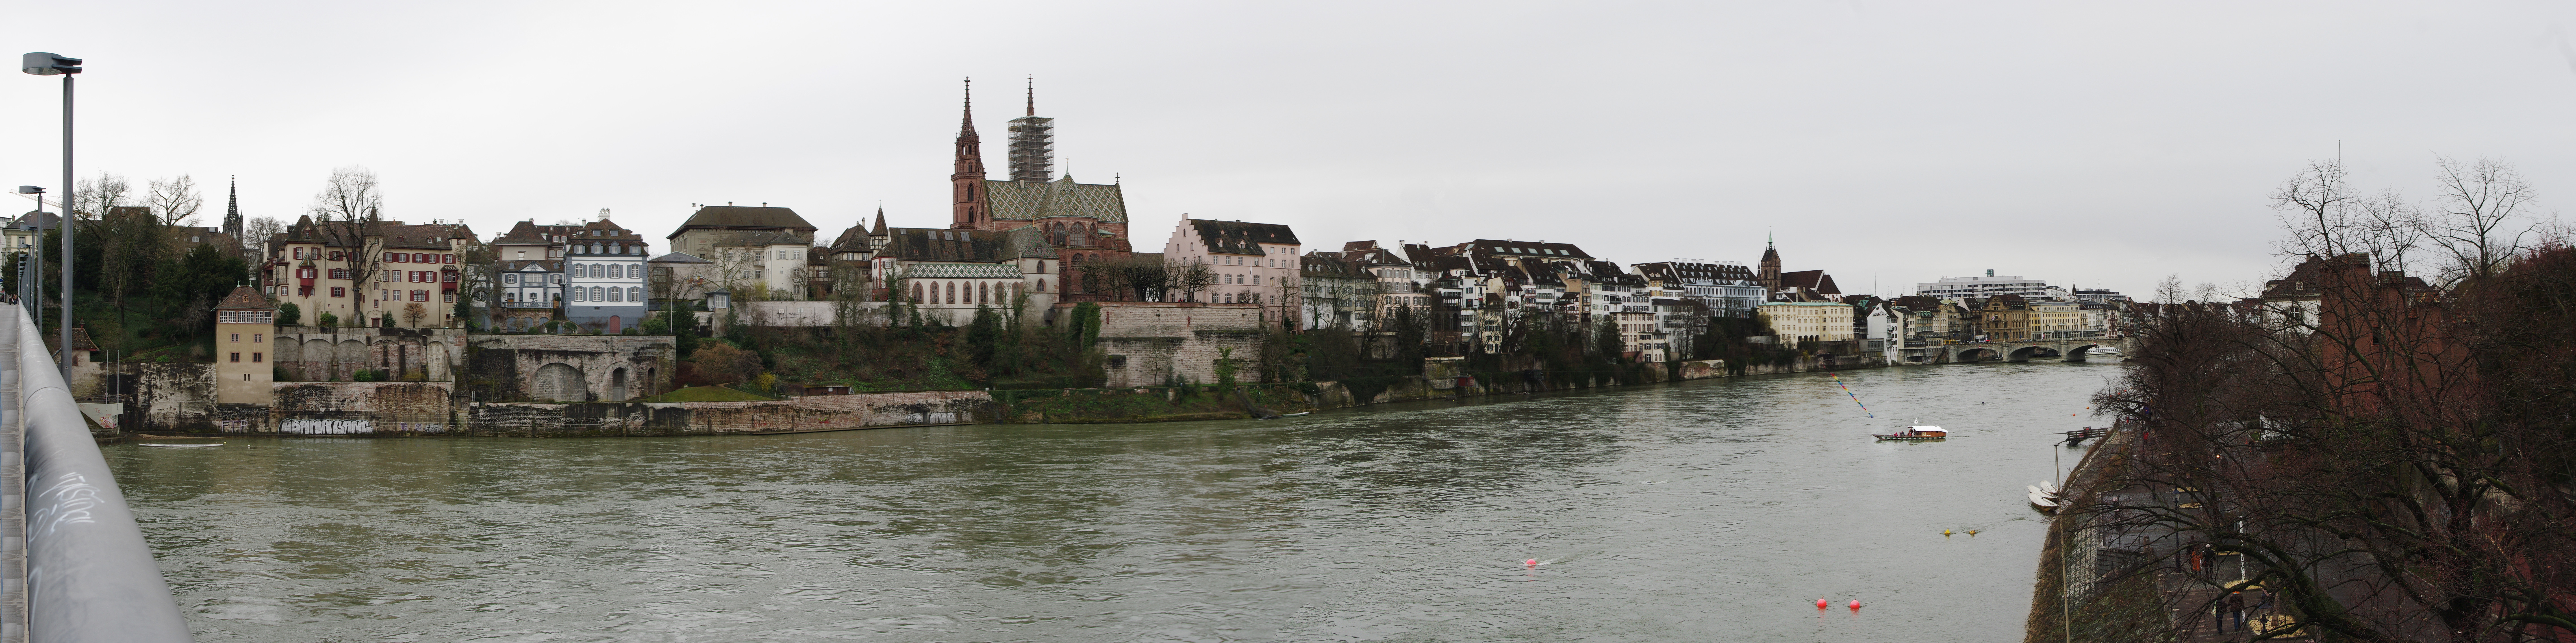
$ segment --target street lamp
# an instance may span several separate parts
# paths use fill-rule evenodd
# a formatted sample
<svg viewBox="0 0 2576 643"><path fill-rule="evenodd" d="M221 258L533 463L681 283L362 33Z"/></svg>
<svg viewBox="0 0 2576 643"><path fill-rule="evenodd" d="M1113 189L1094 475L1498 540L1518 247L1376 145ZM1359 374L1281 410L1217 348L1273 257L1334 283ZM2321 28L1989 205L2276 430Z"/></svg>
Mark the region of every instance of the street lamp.
<svg viewBox="0 0 2576 643"><path fill-rule="evenodd" d="M41 76L63 75L63 138L62 185L66 190L64 200L65 211L60 218L62 267L60 293L62 312L60 317L59 364L65 378L69 378L74 349L71 339L73 324L73 285L74 275L73 228L71 224L74 216L72 197L76 195L73 171L74 75L83 72L81 59L62 57L46 51L24 54L22 68L25 73Z"/></svg>
<svg viewBox="0 0 2576 643"><path fill-rule="evenodd" d="M37 206L32 221L21 221L22 230L34 232L35 239L29 246L31 250L27 263L22 266L20 271L22 306L32 301L34 318L40 333L43 325L42 292L41 276L43 259L42 260L41 216L44 212L43 196L45 188L37 186L19 186L17 193L35 195Z"/></svg>

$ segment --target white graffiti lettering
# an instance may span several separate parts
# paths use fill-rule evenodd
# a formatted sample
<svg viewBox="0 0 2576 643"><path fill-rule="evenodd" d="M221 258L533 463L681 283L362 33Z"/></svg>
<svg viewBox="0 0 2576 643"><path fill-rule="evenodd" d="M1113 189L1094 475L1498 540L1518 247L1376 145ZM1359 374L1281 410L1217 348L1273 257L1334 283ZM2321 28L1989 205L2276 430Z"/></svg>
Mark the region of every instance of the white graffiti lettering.
<svg viewBox="0 0 2576 643"><path fill-rule="evenodd" d="M62 526L70 524L86 524L95 522L90 509L103 503L100 488L87 482L85 477L73 472L64 472L55 483L37 494L37 500L51 502L31 513L31 521L45 526L46 533L50 534Z"/></svg>
<svg viewBox="0 0 2576 643"><path fill-rule="evenodd" d="M286 419L279 424L279 432L294 434L325 435L371 434L374 430L371 420L294 419Z"/></svg>

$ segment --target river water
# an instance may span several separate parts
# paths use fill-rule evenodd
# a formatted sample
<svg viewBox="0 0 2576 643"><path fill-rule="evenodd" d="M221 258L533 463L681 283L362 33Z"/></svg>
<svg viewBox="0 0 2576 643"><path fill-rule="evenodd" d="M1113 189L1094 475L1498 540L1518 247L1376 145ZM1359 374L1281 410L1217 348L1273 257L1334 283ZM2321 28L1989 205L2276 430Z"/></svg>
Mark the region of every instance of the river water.
<svg viewBox="0 0 2576 643"><path fill-rule="evenodd" d="M2050 476L2059 432L2097 424L2082 401L2118 371L2110 364L2028 363L1878 369L1841 375L1878 418L1872 420L1825 375L1755 377L1477 402L1393 404L1281 420L1121 425L984 425L798 435L627 439L237 439L220 449L105 448L200 641L280 641L1971 641L2019 637L2044 525L2024 500L2024 486ZM1865 435L1917 418L1959 431L1945 443L1877 443Z"/></svg>

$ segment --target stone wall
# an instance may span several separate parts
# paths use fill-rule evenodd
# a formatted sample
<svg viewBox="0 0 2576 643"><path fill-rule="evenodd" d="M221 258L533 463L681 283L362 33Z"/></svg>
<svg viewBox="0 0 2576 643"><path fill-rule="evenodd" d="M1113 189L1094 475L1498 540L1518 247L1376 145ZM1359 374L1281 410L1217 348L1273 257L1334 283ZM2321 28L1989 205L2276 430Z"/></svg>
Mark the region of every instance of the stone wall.
<svg viewBox="0 0 2576 643"><path fill-rule="evenodd" d="M438 328L337 328L326 331L317 327L280 327L273 337L272 360L292 380L310 382L346 382L354 380L355 370L364 369L392 371L395 378L438 382L453 381L453 372L464 350L466 336L461 330Z"/></svg>
<svg viewBox="0 0 2576 643"><path fill-rule="evenodd" d="M330 434L393 432L418 433L446 433L455 421L453 382L283 382L275 384L275 404L269 408L270 422L263 430L287 433ZM334 425L325 428L316 424Z"/></svg>
<svg viewBox="0 0 2576 643"><path fill-rule="evenodd" d="M217 405L215 364L192 363L131 362L124 365L133 396L129 419L132 423L124 430L163 431L212 430L212 419Z"/></svg>
<svg viewBox="0 0 2576 643"><path fill-rule="evenodd" d="M1228 347L1236 361L1236 377L1243 382L1258 381L1260 346L1265 330L1259 304L1212 304L1181 302L1097 302L1101 312L1098 346L1110 356L1106 387L1160 386L1176 380L1185 383L1215 383L1215 363ZM1078 304L1057 304L1055 317L1061 323Z"/></svg>
<svg viewBox="0 0 2576 643"><path fill-rule="evenodd" d="M669 390L674 368L674 340L673 336L480 334L469 337L468 390L470 399L484 401L558 402L619 401L651 396Z"/></svg>
<svg viewBox="0 0 2576 643"><path fill-rule="evenodd" d="M469 405L464 432L476 435L540 437L738 434L769 431L806 431L996 420L991 397L983 391L927 391L915 392L793 397L777 401L660 403L476 403Z"/></svg>

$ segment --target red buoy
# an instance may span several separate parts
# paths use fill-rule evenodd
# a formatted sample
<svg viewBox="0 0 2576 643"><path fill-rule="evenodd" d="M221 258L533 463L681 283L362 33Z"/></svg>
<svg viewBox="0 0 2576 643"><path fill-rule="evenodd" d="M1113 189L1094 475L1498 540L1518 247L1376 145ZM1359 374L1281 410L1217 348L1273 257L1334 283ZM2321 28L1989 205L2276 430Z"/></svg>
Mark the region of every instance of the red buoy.
<svg viewBox="0 0 2576 643"><path fill-rule="evenodd" d="M1855 599L1848 602L1849 609L1856 611L1861 608L1861 604Z"/></svg>
<svg viewBox="0 0 2576 643"><path fill-rule="evenodd" d="M1816 607L1821 610L1826 609L1829 605L1829 600L1825 598L1821 597L1816 602Z"/></svg>

